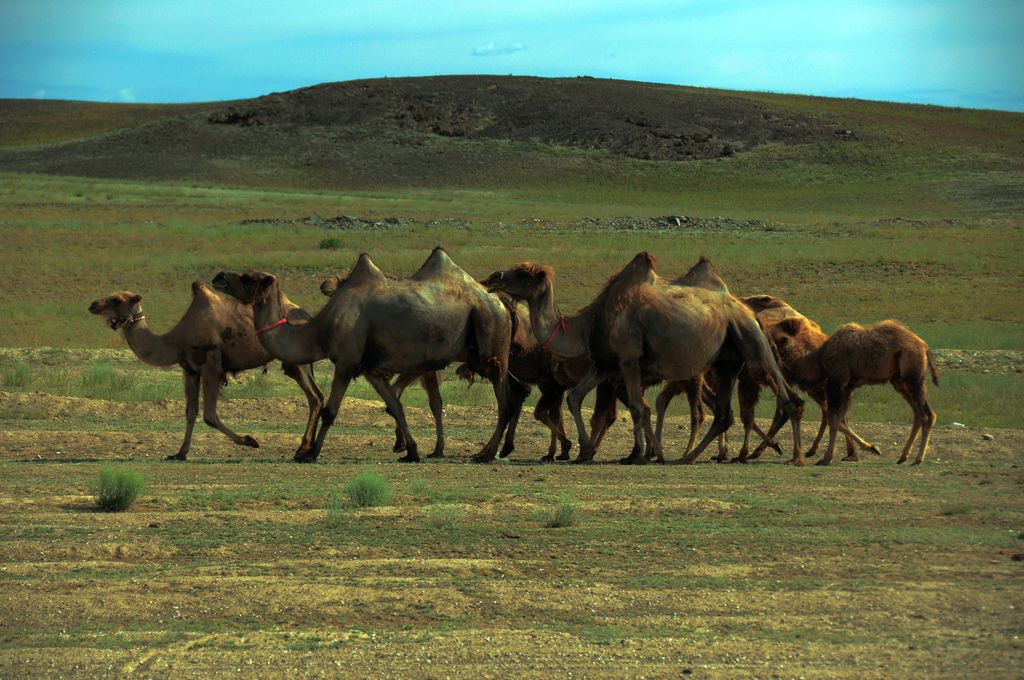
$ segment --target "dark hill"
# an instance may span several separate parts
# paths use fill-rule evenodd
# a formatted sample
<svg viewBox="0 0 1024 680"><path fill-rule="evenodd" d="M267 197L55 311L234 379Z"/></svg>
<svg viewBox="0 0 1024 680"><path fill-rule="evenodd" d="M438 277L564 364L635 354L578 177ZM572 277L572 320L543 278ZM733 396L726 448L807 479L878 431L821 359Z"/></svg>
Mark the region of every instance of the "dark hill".
<svg viewBox="0 0 1024 680"><path fill-rule="evenodd" d="M247 100L182 107L149 107L138 115L119 117L121 127L96 133L95 126L69 142L70 130L53 130L54 143L0 150L0 170L121 178L202 180L242 185L289 186L453 186L515 181L534 176L543 165L550 177L573 175L586 162L578 157L552 160L558 147L603 152L614 157L676 162L736 155L766 143L803 144L835 139L842 123L814 115L800 113L726 93L673 86L587 78L549 79L526 77L462 76L365 80L326 84ZM0 102L0 117L19 110L10 102ZM55 117L42 115L36 104L35 115L53 126ZM66 113L70 104L54 102Z"/></svg>

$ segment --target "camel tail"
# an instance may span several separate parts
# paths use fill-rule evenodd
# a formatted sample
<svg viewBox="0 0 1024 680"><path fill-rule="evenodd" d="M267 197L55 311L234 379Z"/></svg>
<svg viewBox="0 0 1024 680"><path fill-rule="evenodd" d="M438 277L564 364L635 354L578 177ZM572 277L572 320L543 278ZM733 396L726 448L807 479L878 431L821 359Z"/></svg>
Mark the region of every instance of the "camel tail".
<svg viewBox="0 0 1024 680"><path fill-rule="evenodd" d="M932 380L934 385L939 386L939 375L935 363L934 355L929 348L926 353L928 367L931 374Z"/></svg>

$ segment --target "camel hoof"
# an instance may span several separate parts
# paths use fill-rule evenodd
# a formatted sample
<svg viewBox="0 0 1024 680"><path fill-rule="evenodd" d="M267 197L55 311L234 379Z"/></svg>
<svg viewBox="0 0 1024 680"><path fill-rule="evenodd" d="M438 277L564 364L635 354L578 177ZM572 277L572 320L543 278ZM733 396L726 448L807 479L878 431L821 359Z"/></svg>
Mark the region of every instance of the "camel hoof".
<svg viewBox="0 0 1024 680"><path fill-rule="evenodd" d="M770 442L767 446L775 451L777 455L782 455L782 449L780 445L776 442Z"/></svg>
<svg viewBox="0 0 1024 680"><path fill-rule="evenodd" d="M257 440L250 436L247 435L242 438L242 440L239 444L243 446L254 448L259 448L259 444Z"/></svg>
<svg viewBox="0 0 1024 680"><path fill-rule="evenodd" d="M169 461L172 460L177 460L182 461L186 460L187 454L178 453L178 454L169 455L164 459Z"/></svg>
<svg viewBox="0 0 1024 680"><path fill-rule="evenodd" d="M578 456L577 458L572 460L571 464L587 465L595 463L593 457L588 457Z"/></svg>
<svg viewBox="0 0 1024 680"><path fill-rule="evenodd" d="M300 458L295 458L294 462L302 464L310 464L315 463L317 459L317 455L307 455Z"/></svg>
<svg viewBox="0 0 1024 680"><path fill-rule="evenodd" d="M649 462L644 456L640 455L634 455L630 454L632 455L623 458L619 461L621 465L645 465Z"/></svg>
<svg viewBox="0 0 1024 680"><path fill-rule="evenodd" d="M543 464L552 463L556 460L552 454L551 454L544 456L538 461Z"/></svg>
<svg viewBox="0 0 1024 680"><path fill-rule="evenodd" d="M843 458L840 460L854 462L859 462L859 457L855 456L848 455Z"/></svg>
<svg viewBox="0 0 1024 680"><path fill-rule="evenodd" d="M801 458L792 458L786 463L796 466L802 467L806 465L805 459Z"/></svg>
<svg viewBox="0 0 1024 680"><path fill-rule="evenodd" d="M919 465L923 462L921 461L916 460L910 465L915 466Z"/></svg>
<svg viewBox="0 0 1024 680"><path fill-rule="evenodd" d="M572 458L568 452L564 452L555 457L555 460L560 461L568 461Z"/></svg>
<svg viewBox="0 0 1024 680"><path fill-rule="evenodd" d="M831 461L823 458L824 459L820 460L816 463L815 464L819 466L827 466L829 465Z"/></svg>
<svg viewBox="0 0 1024 680"><path fill-rule="evenodd" d="M748 458L740 456L731 459L730 463L735 464L748 464Z"/></svg>
<svg viewBox="0 0 1024 680"><path fill-rule="evenodd" d="M411 452L398 459L398 462L403 463L415 463L420 462L420 456L413 452Z"/></svg>
<svg viewBox="0 0 1024 680"><path fill-rule="evenodd" d="M804 455L806 459L806 457L815 457L818 453L816 449L811 449L807 451L806 451Z"/></svg>
<svg viewBox="0 0 1024 680"><path fill-rule="evenodd" d="M480 464L484 464L493 462L495 458L494 454L489 455L483 454L476 454L471 458L471 462Z"/></svg>
<svg viewBox="0 0 1024 680"><path fill-rule="evenodd" d="M435 450L427 455L426 458L433 459L437 459L444 458L444 454L443 450Z"/></svg>
<svg viewBox="0 0 1024 680"><path fill-rule="evenodd" d="M405 443L400 443L396 442L393 447L392 450L393 453L400 453L406 451L407 447Z"/></svg>
<svg viewBox="0 0 1024 680"><path fill-rule="evenodd" d="M897 460L897 465L902 464L906 461L906 457L902 457Z"/></svg>

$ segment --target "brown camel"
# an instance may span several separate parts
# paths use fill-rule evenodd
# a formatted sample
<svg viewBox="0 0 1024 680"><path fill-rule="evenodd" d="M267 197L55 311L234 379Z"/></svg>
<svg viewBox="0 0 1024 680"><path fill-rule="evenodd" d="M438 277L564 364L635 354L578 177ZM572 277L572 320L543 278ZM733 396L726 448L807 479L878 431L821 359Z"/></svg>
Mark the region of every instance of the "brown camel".
<svg viewBox="0 0 1024 680"><path fill-rule="evenodd" d="M550 442L547 454L540 459L542 463L568 460L572 444L566 433L561 409L564 393L586 373L590 362L586 356L567 359L555 357L534 339L530 330L528 309L508 296L498 292L499 298L510 312L513 327L509 357L509 401L510 417L503 444L498 457L504 460L515 451L515 432L525 399L530 394L530 387L536 385L541 393L533 414L535 419L550 430ZM601 434L616 420L616 402L614 396L602 390L598 396L591 422L592 432ZM441 399L435 383L434 389L424 384L431 401L438 441L443 443L443 425L441 417ZM344 281L343 277L333 276L322 281L320 289L324 295L330 297ZM417 376L402 376L391 385L399 399L404 388L416 380ZM466 364L462 364L456 371L460 377L472 383L477 376ZM396 428L395 452L404 451L405 443L401 431Z"/></svg>
<svg viewBox="0 0 1024 680"><path fill-rule="evenodd" d="M406 374L397 377L390 385L399 401L407 387L418 381L427 394L429 407L435 424L435 447L427 458L442 458L444 454L443 401L440 393L439 376L435 370L421 375ZM323 295L330 298L347 277L331 276L321 282L320 289ZM238 274L222 272L219 276L224 276L224 290L241 290L240 282L237 278ZM396 426L393 452L398 453L406 451L408 445L400 428ZM392 280L399 280L395 276L385 273L386 277ZM217 286L217 279L213 283Z"/></svg>
<svg viewBox="0 0 1024 680"><path fill-rule="evenodd" d="M258 448L258 442L251 436L239 436L221 421L217 412L217 402L221 385L225 382L227 374L264 366L274 358L258 343L253 327L252 310L233 299L219 296L199 281L192 283L192 302L181 320L167 333L158 335L150 331L142 310L142 296L126 291L95 300L89 307L89 311L105 318L112 329L122 331L132 351L145 363L164 367L178 364L183 370L186 404L186 432L178 452L168 459L186 460L198 410L199 393L203 391L203 422L222 432L237 444ZM300 364L283 363L284 373L295 380L306 396L309 408L307 426L295 456L302 457L310 450L323 399L313 377L312 364L305 362Z"/></svg>
<svg viewBox="0 0 1024 680"><path fill-rule="evenodd" d="M690 434L685 453L689 454L694 446L698 431L704 419L704 404L713 408L716 383L714 374L709 372L695 379L667 383L656 400L657 416L656 436L660 443L665 413L671 400L678 394L687 393L690 411ZM766 444L781 452L777 443L768 439L766 435L757 425L754 419L754 410L756 406L758 386L755 375L749 371L742 371L738 383L738 391L741 419L744 426L744 442L739 459L745 462L752 428L760 435ZM699 287L731 296L728 286L715 270L710 260L702 255L698 262L685 274L672 282L677 285ZM717 461L722 462L727 459L728 450L725 431L719 435Z"/></svg>
<svg viewBox="0 0 1024 680"><path fill-rule="evenodd" d="M789 383L805 391L817 404L821 410L821 421L814 441L804 456L811 457L815 455L828 423L824 386L820 369L815 360L808 360L809 352L823 344L827 337L818 324L804 316L779 297L768 295L755 295L742 298L743 302L754 311L769 337L773 339L773 331L778 324L787 318L803 318L807 323L789 325L794 335L784 336L785 352L772 340L779 355L779 364L784 376ZM857 447L878 455L878 449L855 433L845 420L848 432L844 432L847 450L846 460L858 461ZM759 458L770 439L786 421L785 413L777 412L765 441L755 449L749 458ZM752 396L752 402L756 404L760 387L741 376L740 385L741 394L745 391Z"/></svg>
<svg viewBox="0 0 1024 680"><path fill-rule="evenodd" d="M242 298L253 301L254 321L260 328L275 326L259 338L270 354L290 362L330 358L335 364L334 379L312 450L302 461L316 461L329 428L335 420L350 381L362 374L385 402L404 435L408 449L401 462L419 461L416 443L408 429L404 411L386 378L394 374L419 375L436 371L457 360L466 360L492 383L498 405L498 421L494 434L474 460L492 461L508 421L506 375L509 349L510 319L504 306L454 263L441 248L436 248L418 272L406 280L389 280L366 254L361 255L348 276L318 313L310 320L293 318L284 304L286 300L278 278L266 273L242 274Z"/></svg>
<svg viewBox="0 0 1024 680"><path fill-rule="evenodd" d="M923 463L935 415L928 402L925 383L926 373L930 373L933 383L938 386L938 375L931 352L924 341L901 323L889 319L868 327L848 323L823 340L817 333L808 332L809 320L802 317L788 317L774 326L771 333L783 356L790 355L806 362L808 375L818 370L819 385L823 385L826 402L830 438L826 452L818 465L828 465L832 460L837 429L855 438L846 421L853 391L858 387L889 382L912 408L914 417L911 433L897 462L904 463L920 430L921 439L914 465Z"/></svg>
<svg viewBox="0 0 1024 680"><path fill-rule="evenodd" d="M534 335L559 356L577 356L588 351L593 363L586 376L570 392L568 402L575 419L580 440L580 457L593 457L593 445L583 427L580 408L586 393L613 375L620 374L627 393L634 426L634 447L623 463L643 463L645 444L651 441L658 461L663 460L660 444L644 421L642 389L645 382L691 380L714 368L719 387L715 400L715 418L708 433L697 447L682 459L692 463L713 439L726 430L732 419L730 400L736 377L746 363L748 370L761 371L770 376L780 405L799 421L798 412L768 344L752 312L732 297L719 291L673 283L657 276L653 257L642 252L607 283L594 302L568 319L557 311L554 298L554 275L550 268L528 263L491 275L487 286L528 301ZM802 465L798 427L794 427L793 463Z"/></svg>

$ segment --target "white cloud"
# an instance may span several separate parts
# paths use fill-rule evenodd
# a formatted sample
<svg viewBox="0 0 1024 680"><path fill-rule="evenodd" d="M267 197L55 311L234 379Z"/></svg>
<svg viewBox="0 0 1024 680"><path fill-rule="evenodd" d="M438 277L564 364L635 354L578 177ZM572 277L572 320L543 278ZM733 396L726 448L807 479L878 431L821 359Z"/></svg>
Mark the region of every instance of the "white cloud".
<svg viewBox="0 0 1024 680"><path fill-rule="evenodd" d="M45 99L46 97L46 90L44 89L40 89L35 91L34 96L37 99Z"/></svg>
<svg viewBox="0 0 1024 680"><path fill-rule="evenodd" d="M130 88L123 88L118 91L118 97L121 102L132 103L136 101L134 91Z"/></svg>
<svg viewBox="0 0 1024 680"><path fill-rule="evenodd" d="M472 56L487 57L512 54L527 49L526 45L521 41L509 43L503 44L493 42L489 42L478 46L471 52Z"/></svg>

